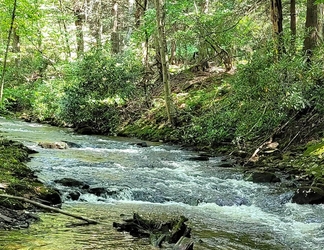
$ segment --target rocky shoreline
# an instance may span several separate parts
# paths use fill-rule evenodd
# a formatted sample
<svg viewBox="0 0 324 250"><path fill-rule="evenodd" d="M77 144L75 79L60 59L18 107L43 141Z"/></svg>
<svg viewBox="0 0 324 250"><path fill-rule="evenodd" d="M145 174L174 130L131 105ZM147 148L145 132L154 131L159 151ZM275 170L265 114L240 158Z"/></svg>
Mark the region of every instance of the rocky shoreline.
<svg viewBox="0 0 324 250"><path fill-rule="evenodd" d="M29 155L36 152L26 147L21 143L10 140L4 138L0 138L0 207L0 230L6 230L27 228L31 223L39 220L36 207L26 202L20 200L12 199L5 197L1 197L1 194L17 196L33 200L48 205L57 205L61 204L61 199L59 193L51 188L43 185L37 178L34 172L27 167L24 163L30 159Z"/></svg>
<svg viewBox="0 0 324 250"><path fill-rule="evenodd" d="M31 223L39 220L36 207L23 201L13 200L1 197L1 194L6 194L18 196L37 201L46 205L59 205L62 203L59 192L43 185L37 178L32 170L31 170L23 163L30 160L29 155L37 152L26 147L21 143L5 139L0 137L0 166L1 174L0 179L0 230L6 230L27 228ZM232 152L231 156L225 158L220 167L229 168L234 167L243 172L247 181L251 181L259 183L272 183L284 188L292 188L296 191L290 199L297 204L317 204L324 203L324 186L322 180L316 176L310 174L306 169L305 164L319 166L323 163L322 158L315 155L309 156L304 154L305 148L288 153L283 154L278 150L271 152L272 153L260 151L258 155L258 161L253 162L240 152ZM189 160L198 161L202 160L206 161L217 153L210 153L204 153L195 158ZM71 186L73 187L77 184L68 184L64 183L64 186Z"/></svg>

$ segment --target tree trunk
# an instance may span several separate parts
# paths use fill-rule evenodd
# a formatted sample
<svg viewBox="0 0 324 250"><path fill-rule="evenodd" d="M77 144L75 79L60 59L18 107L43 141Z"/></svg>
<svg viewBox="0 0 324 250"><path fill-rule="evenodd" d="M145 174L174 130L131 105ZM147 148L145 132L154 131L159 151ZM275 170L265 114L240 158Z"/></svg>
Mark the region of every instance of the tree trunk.
<svg viewBox="0 0 324 250"><path fill-rule="evenodd" d="M295 45L297 30L296 26L297 27L296 10L296 0L291 0L290 3L290 22L291 40L291 52L294 53L295 53Z"/></svg>
<svg viewBox="0 0 324 250"><path fill-rule="evenodd" d="M119 45L119 40L118 23L118 2L116 1L113 2L113 7L111 11L112 17L112 24L111 41L111 49L113 54L118 54L120 50Z"/></svg>
<svg viewBox="0 0 324 250"><path fill-rule="evenodd" d="M171 125L175 125L175 112L171 95L171 90L170 81L168 60L167 51L167 47L165 31L165 5L164 0L155 0L156 15L156 19L158 31L158 41L159 45L160 59L162 66L162 75L164 87L165 101L168 120L168 121Z"/></svg>
<svg viewBox="0 0 324 250"><path fill-rule="evenodd" d="M12 52L17 54L16 55L14 61L15 59L15 64L18 68L19 64L19 60L20 61L19 57L20 49L20 37L17 33L17 28L15 27L14 26L12 34L13 38L12 45Z"/></svg>
<svg viewBox="0 0 324 250"><path fill-rule="evenodd" d="M324 34L324 4L319 4L318 7L319 11L318 22L318 30L319 36L321 40L321 42L323 42Z"/></svg>
<svg viewBox="0 0 324 250"><path fill-rule="evenodd" d="M93 8L95 13L93 13L93 20L92 27L93 25L92 34L96 41L96 45L99 49L102 45L102 8L102 4L101 0L97 1L96 0L93 4Z"/></svg>
<svg viewBox="0 0 324 250"><path fill-rule="evenodd" d="M64 36L64 40L66 49L66 59L70 58L71 56L71 51L69 39L68 34L68 32L65 20L64 19L59 21L60 22L62 22L63 27L63 31L62 31ZM63 5L62 0L59 1L60 10L62 13L63 15L64 13L64 9Z"/></svg>
<svg viewBox="0 0 324 250"><path fill-rule="evenodd" d="M304 42L304 49L305 53L308 58L308 62L310 62L310 57L311 59L313 49L316 47L317 43L318 35L317 36L318 20L318 15L317 4L315 4L316 0L307 0L307 4L306 21L305 25L306 31L306 36Z"/></svg>
<svg viewBox="0 0 324 250"><path fill-rule="evenodd" d="M76 29L76 39L77 47L76 51L77 53L77 57L79 58L83 55L84 51L84 42L83 27L83 23L84 15L83 11L81 7L77 5L75 5L74 8L75 23Z"/></svg>
<svg viewBox="0 0 324 250"><path fill-rule="evenodd" d="M2 105L3 101L3 95L5 76L6 67L7 63L7 59L9 51L11 36L14 24L16 14L17 0L14 0L13 10L12 12L10 28L9 27L7 43L3 64L1 79L0 96L0 105Z"/></svg>
<svg viewBox="0 0 324 250"><path fill-rule="evenodd" d="M148 0L145 0L141 1L136 1L135 21L135 27L138 28L141 26L141 19L144 15L148 8ZM148 69L148 52L149 46L148 48L149 39L149 35L146 29L145 32L145 39L143 43L142 44L142 62L146 69L147 71Z"/></svg>
<svg viewBox="0 0 324 250"><path fill-rule="evenodd" d="M285 52L283 40L283 26L282 22L283 22L282 8L282 4L281 0L271 0L271 7L270 9L271 13L271 17L273 32L275 47L275 51L278 58L276 59L279 59L284 52Z"/></svg>

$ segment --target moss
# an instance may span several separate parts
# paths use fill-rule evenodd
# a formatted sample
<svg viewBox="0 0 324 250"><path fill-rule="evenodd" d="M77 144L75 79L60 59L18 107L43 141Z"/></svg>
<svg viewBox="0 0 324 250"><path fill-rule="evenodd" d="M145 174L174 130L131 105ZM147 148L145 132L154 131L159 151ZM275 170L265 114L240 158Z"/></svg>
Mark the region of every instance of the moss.
<svg viewBox="0 0 324 250"><path fill-rule="evenodd" d="M0 183L6 184L7 187L1 192L5 192L10 195L21 196L28 198L35 197L46 197L50 194L56 193L56 191L45 187L42 183L38 181L36 177L34 172L27 167L23 162L29 159L28 155L29 149L20 143L2 138L0 141ZM22 202L11 200L4 198L0 198L0 205L2 205L11 208L20 209L25 207L25 204Z"/></svg>

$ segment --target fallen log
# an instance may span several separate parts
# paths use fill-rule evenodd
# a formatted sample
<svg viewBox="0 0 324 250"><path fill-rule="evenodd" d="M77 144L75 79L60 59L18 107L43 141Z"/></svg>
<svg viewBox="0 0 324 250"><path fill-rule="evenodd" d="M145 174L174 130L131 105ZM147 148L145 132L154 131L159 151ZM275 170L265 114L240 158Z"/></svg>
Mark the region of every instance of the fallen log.
<svg viewBox="0 0 324 250"><path fill-rule="evenodd" d="M188 219L181 215L180 218L164 222L158 222L151 220L147 220L143 218L136 213L133 213L133 218L124 220L124 222L120 223L114 222L112 226L118 230L116 231L124 231L128 232L133 236L139 238L149 238L151 244L155 247L161 247L164 241L170 244L175 244L176 249L183 249L188 250L193 249L193 240L182 239L185 238L190 238L191 229L185 223Z"/></svg>
<svg viewBox="0 0 324 250"><path fill-rule="evenodd" d="M81 216L70 213L57 208L56 208L46 205L40 203L26 198L24 197L15 196L6 194L0 194L0 197L11 199L14 199L26 202L41 208L51 211L63 214L71 217L85 221L89 224L99 224L100 222Z"/></svg>
<svg viewBox="0 0 324 250"><path fill-rule="evenodd" d="M182 236L178 241L173 248L173 250L193 250L194 242L193 243L192 239L185 237Z"/></svg>

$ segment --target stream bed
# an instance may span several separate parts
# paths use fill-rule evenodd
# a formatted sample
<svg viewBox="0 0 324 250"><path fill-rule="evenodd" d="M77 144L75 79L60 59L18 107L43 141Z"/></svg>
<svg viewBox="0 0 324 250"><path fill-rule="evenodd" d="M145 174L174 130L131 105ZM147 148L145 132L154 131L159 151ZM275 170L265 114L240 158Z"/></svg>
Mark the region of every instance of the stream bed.
<svg viewBox="0 0 324 250"><path fill-rule="evenodd" d="M136 144L139 140L128 138L80 135L74 134L72 130L44 125L0 118L0 133L11 139L20 141L39 152L33 155L27 166L36 171L41 181L60 190L65 200L62 209L101 221L104 224L83 226L74 226L78 221L64 215L51 213L40 214L42 221L31 225L29 229L14 231L0 231L0 249L40 249L44 250L115 249L153 249L147 240L133 238L127 233L117 232L112 226L112 222L121 222L123 218L130 218L135 211L145 218L165 220L183 215L189 219L187 223L192 229L192 236L195 242L194 249L324 249L324 205L298 205L290 202L293 191L281 187L277 184L260 184L244 181L242 174L233 168L221 168L222 157L211 158L207 161L193 161L192 158L197 157L198 153L181 149L180 147L148 142L148 147L140 147ZM89 190L101 190L100 193L70 188L58 183L62 178L72 178L82 182L89 186ZM79 146L66 149L45 149L38 146L38 142L57 142L67 141ZM70 199L70 192L79 192L78 200Z"/></svg>

